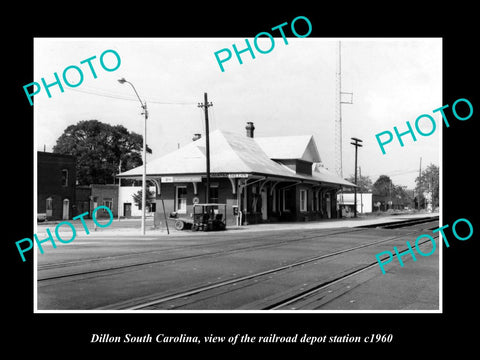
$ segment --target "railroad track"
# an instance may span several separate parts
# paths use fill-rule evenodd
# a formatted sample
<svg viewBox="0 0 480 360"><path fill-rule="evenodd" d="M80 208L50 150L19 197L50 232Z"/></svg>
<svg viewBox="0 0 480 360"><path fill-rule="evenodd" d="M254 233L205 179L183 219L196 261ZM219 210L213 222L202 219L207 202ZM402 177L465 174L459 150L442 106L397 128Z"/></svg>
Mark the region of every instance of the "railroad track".
<svg viewBox="0 0 480 360"><path fill-rule="evenodd" d="M154 251L138 251L131 253L96 257L87 259L41 264L37 265L37 270L41 272L49 270L60 270L77 266L93 266L96 264L104 264L108 262L127 259L132 261L132 263L117 266L105 267L91 270L53 276L39 277L38 281L50 280L54 279L87 274L91 274L114 270L126 269L138 266L142 266L165 262L185 260L210 256L216 256L231 252L246 251L271 247L275 247L293 242L322 237L359 231L364 228L378 227L391 229L419 224L438 219L438 216L418 219L404 220L389 223L363 226L340 230L334 230L328 233L297 237L290 239L246 246L242 246L232 249L225 249L205 253L204 251L209 248L215 247L222 243L226 245L231 245L228 240L211 241L204 243L194 245L178 246L164 248ZM171 252L182 251L182 252L199 249L204 253L198 254L145 261L141 258L146 255L151 256L158 254L164 255ZM272 237L261 237L256 236L256 241L262 241ZM136 258L140 259L137 262ZM236 243L234 246L240 244Z"/></svg>
<svg viewBox="0 0 480 360"><path fill-rule="evenodd" d="M358 228L375 228L394 229L402 227L415 225L437 220L439 220L439 216L431 216L429 217L424 217L415 219L401 220L386 223L366 225L358 226Z"/></svg>
<svg viewBox="0 0 480 360"><path fill-rule="evenodd" d="M325 291L348 279L359 275L375 267L378 267L378 261L373 261L346 274L344 274L324 283L317 284L294 295L289 297L285 297L279 301L266 306L263 310L301 309L313 303L323 299ZM426 240L418 243L419 247L430 242L430 240ZM399 249L399 254L409 249L405 247L406 248ZM438 240L438 234L432 237ZM341 293L336 296L342 296L345 293ZM380 260L384 260L388 257L384 257ZM327 302L334 300L329 298ZM393 258L398 255L393 254Z"/></svg>
<svg viewBox="0 0 480 360"><path fill-rule="evenodd" d="M192 308L197 303L201 303L213 298L227 294L232 291L253 286L259 286L275 277L287 275L305 266L318 266L318 263L328 261L360 249L371 248L381 244L387 244L414 234L419 234L419 230L425 230L425 223L431 223L433 229L437 227L437 219L428 218L423 221L404 221L395 223L395 228L408 227L409 229L401 234L354 246L337 250L324 254L316 255L266 270L204 285L200 285L179 291L169 291L136 298L97 308L97 310L147 310ZM336 284L341 281L358 275L378 265L376 259L372 256L375 260L352 267L347 270L331 276L327 276L325 280L296 288L250 304L246 304L241 307L268 310L279 310L303 301ZM364 227L341 232L341 234L366 231ZM279 243L267 245L278 247ZM322 236L331 236L336 234L330 233ZM259 247L249 247L250 251ZM406 246L399 251L406 250ZM430 240L425 240L421 245ZM306 240L303 238L295 240Z"/></svg>
<svg viewBox="0 0 480 360"><path fill-rule="evenodd" d="M115 261L130 258L132 263L115 266L111 266L85 271L84 270L66 274L61 273L57 275L38 277L39 282L58 279L64 279L72 277L89 275L94 274L110 273L113 271L126 270L137 267L148 266L155 264L169 263L211 257L217 257L222 255L277 247L300 241L325 237L361 231L361 229L349 229L345 230L338 230L326 233L297 237L285 240L276 241L266 244L261 244L245 246L238 246L240 243L228 244L228 240L211 243L205 243L194 245L175 247L154 251L136 252L133 254L128 254L100 257L90 259L40 265L37 268L40 272L53 269L60 270L74 266L90 266L96 263L103 265L107 261ZM143 255L155 255L159 254L164 255L169 252L175 251L179 251L183 252L197 249L202 250L201 253L190 255L175 256L164 258L145 261ZM213 247L217 247L221 244L237 246L232 249L224 249L205 252L206 248ZM266 237L262 238L256 238L257 241L272 238ZM247 239L246 243L251 242L251 239Z"/></svg>

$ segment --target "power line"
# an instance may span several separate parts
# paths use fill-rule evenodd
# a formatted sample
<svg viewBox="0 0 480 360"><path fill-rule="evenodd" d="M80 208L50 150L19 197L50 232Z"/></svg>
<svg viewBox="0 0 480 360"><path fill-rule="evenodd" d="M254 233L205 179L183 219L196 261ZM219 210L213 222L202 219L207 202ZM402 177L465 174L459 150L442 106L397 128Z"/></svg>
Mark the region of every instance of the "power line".
<svg viewBox="0 0 480 360"><path fill-rule="evenodd" d="M388 173L390 172L375 173L367 176L373 177L377 177L383 175L391 177L394 177L407 174L414 173L418 172L418 169L414 169L416 170L411 170L400 172L394 172Z"/></svg>
<svg viewBox="0 0 480 360"><path fill-rule="evenodd" d="M166 105L195 105L198 103L196 102L167 102L156 100L148 100L150 104L151 103Z"/></svg>
<svg viewBox="0 0 480 360"><path fill-rule="evenodd" d="M400 171L393 172L388 175L390 176L395 176L407 174L411 173L415 173L417 172L416 168L415 170L411 170L399 172Z"/></svg>
<svg viewBox="0 0 480 360"><path fill-rule="evenodd" d="M82 89L78 89L70 88L69 90L75 91L96 96L98 96L116 99L120 100L133 101L138 101L138 99L131 97L127 97L119 94L111 93L101 93L97 91L86 90ZM169 102L157 100L158 99L145 98L146 101L151 104L151 103L163 105L195 105L198 103L196 102Z"/></svg>
<svg viewBox="0 0 480 360"><path fill-rule="evenodd" d="M117 99L122 100L133 101L138 102L138 99L134 98L130 98L116 95L103 94L89 91L77 89L70 88L69 90L70 90L83 93L92 95L105 97Z"/></svg>

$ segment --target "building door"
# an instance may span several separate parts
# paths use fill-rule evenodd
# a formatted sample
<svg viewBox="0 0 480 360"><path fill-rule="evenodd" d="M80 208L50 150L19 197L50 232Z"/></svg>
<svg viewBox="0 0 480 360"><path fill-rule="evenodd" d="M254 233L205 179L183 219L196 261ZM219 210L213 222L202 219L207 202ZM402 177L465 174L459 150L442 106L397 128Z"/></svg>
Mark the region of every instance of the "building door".
<svg viewBox="0 0 480 360"><path fill-rule="evenodd" d="M79 213L90 212L90 208L89 201L84 201L80 203L79 209Z"/></svg>
<svg viewBox="0 0 480 360"><path fill-rule="evenodd" d="M127 217L131 217L131 208L132 204L130 203L124 203L124 216Z"/></svg>
<svg viewBox="0 0 480 360"><path fill-rule="evenodd" d="M52 197L48 197L46 200L46 216L48 217L52 217L53 211L53 201Z"/></svg>
<svg viewBox="0 0 480 360"><path fill-rule="evenodd" d="M185 214L187 211L187 190L186 186L177 186L176 189L176 209L175 209L177 213Z"/></svg>
<svg viewBox="0 0 480 360"><path fill-rule="evenodd" d="M69 201L68 199L64 199L63 202L63 214L62 219L65 220L69 219Z"/></svg>
<svg viewBox="0 0 480 360"><path fill-rule="evenodd" d="M264 189L262 189L261 194L261 202L262 200L261 206L262 220L266 220L268 219L267 206L267 191Z"/></svg>

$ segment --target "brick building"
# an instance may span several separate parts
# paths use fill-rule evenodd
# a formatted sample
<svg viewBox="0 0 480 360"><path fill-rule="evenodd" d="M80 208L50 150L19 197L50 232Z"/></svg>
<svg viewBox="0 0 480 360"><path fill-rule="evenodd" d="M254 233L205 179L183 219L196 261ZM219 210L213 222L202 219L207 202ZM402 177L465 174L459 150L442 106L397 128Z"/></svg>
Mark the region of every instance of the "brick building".
<svg viewBox="0 0 480 360"><path fill-rule="evenodd" d="M76 191L76 207L78 215L88 211L90 217L94 209L99 206L106 206L111 210L114 217L118 217L118 201L119 197L118 189L118 185L112 184L93 184L89 185L77 186ZM109 215L106 210L100 209L96 214L97 217L108 217Z"/></svg>
<svg viewBox="0 0 480 360"><path fill-rule="evenodd" d="M76 200L75 196L76 178L76 169L75 164L76 160L74 156L43 152L37 152L37 213L40 218L51 220L71 219L75 214L75 206Z"/></svg>

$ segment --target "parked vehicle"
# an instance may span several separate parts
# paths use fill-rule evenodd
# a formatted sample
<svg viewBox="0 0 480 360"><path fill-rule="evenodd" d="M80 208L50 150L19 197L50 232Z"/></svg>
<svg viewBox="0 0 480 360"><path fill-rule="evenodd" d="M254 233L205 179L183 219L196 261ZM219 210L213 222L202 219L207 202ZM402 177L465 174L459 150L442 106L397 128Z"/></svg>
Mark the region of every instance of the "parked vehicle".
<svg viewBox="0 0 480 360"><path fill-rule="evenodd" d="M198 203L193 205L193 212L190 217L178 217L178 213L170 213L169 219L175 221L174 226L176 230L181 230L190 229L193 231L218 231L226 229L226 220L224 214L226 214L226 204L208 203L200 204ZM218 210L223 206L223 213Z"/></svg>
<svg viewBox="0 0 480 360"><path fill-rule="evenodd" d="M226 214L226 204L208 203L204 204L193 204L193 214L192 216L193 220L192 231L196 231L200 230L207 231L218 231L226 229L226 220L224 214ZM217 211L221 207L223 207L223 213Z"/></svg>

